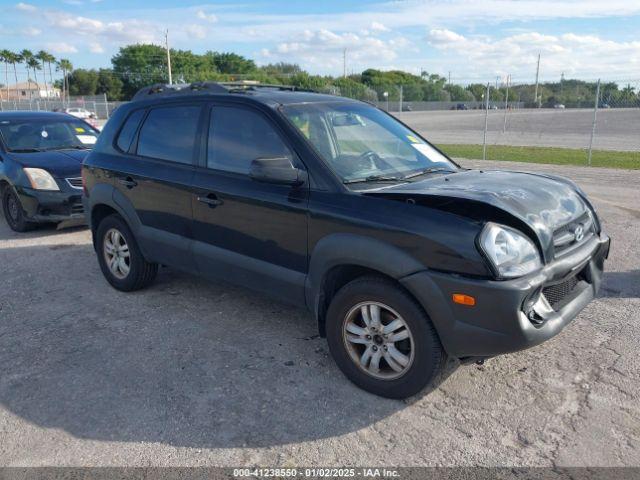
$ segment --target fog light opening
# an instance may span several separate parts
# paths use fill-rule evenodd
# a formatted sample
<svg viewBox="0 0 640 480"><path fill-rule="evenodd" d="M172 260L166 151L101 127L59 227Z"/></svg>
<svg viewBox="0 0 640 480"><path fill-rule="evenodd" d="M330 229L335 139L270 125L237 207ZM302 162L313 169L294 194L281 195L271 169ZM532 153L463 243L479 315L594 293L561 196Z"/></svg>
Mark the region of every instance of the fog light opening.
<svg viewBox="0 0 640 480"><path fill-rule="evenodd" d="M545 321L545 319L540 316L536 311L532 309L528 312L527 316L531 323L532 323L537 326L538 326L542 325Z"/></svg>

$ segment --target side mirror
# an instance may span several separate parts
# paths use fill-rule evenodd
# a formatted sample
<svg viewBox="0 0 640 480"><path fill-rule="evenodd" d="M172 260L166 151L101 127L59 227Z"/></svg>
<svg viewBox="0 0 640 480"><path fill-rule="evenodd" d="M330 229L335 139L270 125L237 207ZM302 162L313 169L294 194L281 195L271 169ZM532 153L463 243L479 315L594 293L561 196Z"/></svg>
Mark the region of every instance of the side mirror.
<svg viewBox="0 0 640 480"><path fill-rule="evenodd" d="M307 179L307 175L305 171L297 168L293 165L290 159L286 157L269 157L267 158L258 158L252 161L250 168L249 175L253 180L261 182L286 185L297 186L303 184Z"/></svg>

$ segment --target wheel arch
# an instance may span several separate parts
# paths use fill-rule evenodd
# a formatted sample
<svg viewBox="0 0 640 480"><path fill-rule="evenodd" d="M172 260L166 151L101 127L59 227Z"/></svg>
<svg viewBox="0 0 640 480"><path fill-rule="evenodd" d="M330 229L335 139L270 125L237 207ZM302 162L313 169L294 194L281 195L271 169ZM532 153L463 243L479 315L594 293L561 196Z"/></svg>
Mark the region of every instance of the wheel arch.
<svg viewBox="0 0 640 480"><path fill-rule="evenodd" d="M88 198L89 210L89 218L93 241L95 248L95 236L99 223L110 214L117 214L121 216L135 235L138 234L141 223L135 210L129 201L119 192L113 186L106 184L98 184L93 187Z"/></svg>
<svg viewBox="0 0 640 480"><path fill-rule="evenodd" d="M351 281L364 275L376 275L392 280L402 289L407 290L398 280L403 277L422 270L426 268L422 263L407 253L392 245L376 239L359 235L349 234L334 234L321 240L313 250L310 260L306 286L306 302L318 323L319 334L325 337L325 319L328 306L332 297L338 290Z"/></svg>

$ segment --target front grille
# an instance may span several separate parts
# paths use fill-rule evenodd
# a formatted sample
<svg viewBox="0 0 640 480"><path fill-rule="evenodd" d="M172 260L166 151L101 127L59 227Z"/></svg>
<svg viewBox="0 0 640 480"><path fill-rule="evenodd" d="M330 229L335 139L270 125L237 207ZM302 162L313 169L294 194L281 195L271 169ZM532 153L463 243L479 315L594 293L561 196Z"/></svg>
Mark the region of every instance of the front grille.
<svg viewBox="0 0 640 480"><path fill-rule="evenodd" d="M574 276L560 283L543 288L542 293L548 302L554 310L558 310L561 304L575 289L579 282L578 276Z"/></svg>
<svg viewBox="0 0 640 480"><path fill-rule="evenodd" d="M553 242L555 254L557 255L561 254L575 246L584 242L593 234L595 228L594 223L589 213L586 212L578 218L570 222L555 230L553 234Z"/></svg>
<svg viewBox="0 0 640 480"><path fill-rule="evenodd" d="M72 178L66 178L67 183L73 188L78 189L82 189L82 178L80 177L76 177Z"/></svg>

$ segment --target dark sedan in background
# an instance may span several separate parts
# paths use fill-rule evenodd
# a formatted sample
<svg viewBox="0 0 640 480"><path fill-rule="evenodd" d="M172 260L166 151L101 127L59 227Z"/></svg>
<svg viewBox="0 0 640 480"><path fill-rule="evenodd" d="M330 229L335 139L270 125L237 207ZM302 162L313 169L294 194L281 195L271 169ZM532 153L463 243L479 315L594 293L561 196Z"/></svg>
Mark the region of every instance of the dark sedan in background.
<svg viewBox="0 0 640 480"><path fill-rule="evenodd" d="M41 112L0 112L0 190L3 212L9 227L21 233L38 223L82 223L84 219L82 200L81 164L96 140L99 133L96 129L84 121L63 113Z"/></svg>

